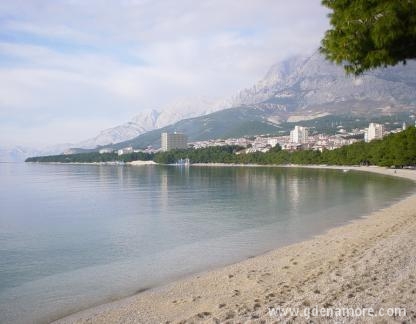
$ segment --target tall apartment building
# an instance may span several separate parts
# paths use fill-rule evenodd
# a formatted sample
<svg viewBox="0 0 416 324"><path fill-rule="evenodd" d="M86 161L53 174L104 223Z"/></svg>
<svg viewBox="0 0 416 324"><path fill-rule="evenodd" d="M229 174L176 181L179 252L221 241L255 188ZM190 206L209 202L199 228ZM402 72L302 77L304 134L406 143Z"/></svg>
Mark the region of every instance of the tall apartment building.
<svg viewBox="0 0 416 324"><path fill-rule="evenodd" d="M379 139L383 138L384 132L384 125L375 123L370 123L368 128L365 133L365 141L368 142L369 142L375 139Z"/></svg>
<svg viewBox="0 0 416 324"><path fill-rule="evenodd" d="M291 143L302 144L307 143L308 138L309 134L308 129L305 127L299 126L295 126L295 128L291 131L290 132L290 141Z"/></svg>
<svg viewBox="0 0 416 324"><path fill-rule="evenodd" d="M166 132L161 134L161 145L162 151L168 151L174 149L186 149L187 147L187 143L188 141L187 136L181 133L166 133Z"/></svg>

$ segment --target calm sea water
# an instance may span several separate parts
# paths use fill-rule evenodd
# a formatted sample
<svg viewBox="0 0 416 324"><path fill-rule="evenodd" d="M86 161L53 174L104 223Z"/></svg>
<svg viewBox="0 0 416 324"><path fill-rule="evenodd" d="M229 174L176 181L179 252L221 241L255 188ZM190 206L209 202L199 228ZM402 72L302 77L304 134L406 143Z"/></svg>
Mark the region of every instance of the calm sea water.
<svg viewBox="0 0 416 324"><path fill-rule="evenodd" d="M228 168L148 166L135 167L123 166L22 164L3 164L0 169L0 323L43 323L84 308L133 294L142 289L156 286L190 274L238 261L280 246L299 241L392 203L414 191L414 185L410 181L366 173L325 170L274 168Z"/></svg>

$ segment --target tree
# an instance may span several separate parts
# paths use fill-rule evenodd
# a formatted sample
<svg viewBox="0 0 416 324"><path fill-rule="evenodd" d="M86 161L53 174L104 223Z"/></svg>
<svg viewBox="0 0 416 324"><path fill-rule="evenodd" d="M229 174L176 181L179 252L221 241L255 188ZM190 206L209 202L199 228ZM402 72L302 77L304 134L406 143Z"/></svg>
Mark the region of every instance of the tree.
<svg viewBox="0 0 416 324"><path fill-rule="evenodd" d="M338 64L343 64L346 72L358 75L370 69L395 65L401 62L405 64L407 59L416 58L416 0L322 0L322 4L332 10L329 15L332 28L327 31L321 43L320 51L325 55L327 59Z"/></svg>

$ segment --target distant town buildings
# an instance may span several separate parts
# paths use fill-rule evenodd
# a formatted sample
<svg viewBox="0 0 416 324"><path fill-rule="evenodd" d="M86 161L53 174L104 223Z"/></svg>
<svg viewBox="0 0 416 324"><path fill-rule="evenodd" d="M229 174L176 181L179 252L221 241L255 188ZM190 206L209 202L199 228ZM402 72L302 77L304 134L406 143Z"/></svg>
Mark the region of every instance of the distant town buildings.
<svg viewBox="0 0 416 324"><path fill-rule="evenodd" d="M279 145L279 139L275 137L272 137L267 139L267 144L271 146L271 147L275 147L278 143Z"/></svg>
<svg viewBox="0 0 416 324"><path fill-rule="evenodd" d="M100 149L99 152L101 154L109 153L113 153L114 150L110 148L102 148L104 149Z"/></svg>
<svg viewBox="0 0 416 324"><path fill-rule="evenodd" d="M385 125L374 123L370 123L368 127L364 129L355 128L351 129L340 125L337 126L338 132L332 135L320 134L313 127L309 128L296 125L289 135L270 135L246 136L238 138L214 139L191 142L188 145L188 140L187 136L181 133L168 133L166 132L161 134L161 149L150 146L146 148L138 148L126 147L117 151L110 148L103 148L98 152L103 153L109 153L114 152L120 155L136 152L151 153L156 153L160 151L168 151L174 149L187 149L189 147L196 149L201 148L230 145L238 147L237 154L260 152L266 152L278 145L284 150L292 151L309 149L322 151L336 149L343 146L352 144L363 139L368 142L374 139L380 139L384 136L391 133L397 133L406 129L406 124L401 122L390 123L386 122Z"/></svg>
<svg viewBox="0 0 416 324"><path fill-rule="evenodd" d="M278 145L284 150L292 151L306 149L319 150L321 151L325 149L332 150L342 146L351 144L359 140L355 137L360 134L363 135L363 130L359 131L357 129L357 133L340 134L332 135L317 134L307 137L304 144L292 143L290 136L270 136L264 135L260 136L250 137L209 140L189 143L192 148L202 148L214 146L236 145L245 148L238 152L241 153L266 152L277 145Z"/></svg>
<svg viewBox="0 0 416 324"><path fill-rule="evenodd" d="M295 126L295 128L291 131L290 132L290 142L293 143L298 144L302 144L307 143L309 134L308 129L305 127L299 126Z"/></svg>
<svg viewBox="0 0 416 324"><path fill-rule="evenodd" d="M117 152L118 155L120 156L120 155L133 153L133 147L125 147L127 148L119 149Z"/></svg>
<svg viewBox="0 0 416 324"><path fill-rule="evenodd" d="M186 149L187 147L187 143L188 141L187 136L181 133L167 133L165 132L161 134L161 145L162 151L168 151L174 149Z"/></svg>
<svg viewBox="0 0 416 324"><path fill-rule="evenodd" d="M366 142L369 142L375 139L379 139L383 138L384 134L384 125L375 123L370 123L368 129L367 128L364 134L364 138Z"/></svg>

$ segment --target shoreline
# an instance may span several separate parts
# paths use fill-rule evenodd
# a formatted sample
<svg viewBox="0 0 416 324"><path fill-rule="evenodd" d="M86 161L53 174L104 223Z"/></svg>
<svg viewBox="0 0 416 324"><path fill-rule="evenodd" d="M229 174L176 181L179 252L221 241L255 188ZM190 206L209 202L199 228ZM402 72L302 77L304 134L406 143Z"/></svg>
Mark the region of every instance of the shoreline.
<svg viewBox="0 0 416 324"><path fill-rule="evenodd" d="M102 165L109 166L114 166L131 165L135 166L150 165L157 165L159 164L151 160L146 161L144 160L134 160L136 161L126 162L118 161L96 162L24 162L22 163L42 164L71 165L87 165L104 166Z"/></svg>
<svg viewBox="0 0 416 324"><path fill-rule="evenodd" d="M405 307L407 311L407 318L398 318L399 321L416 319L416 308L413 301L416 295L416 209L416 193L390 206L367 215L342 226L333 228L310 239L280 248L228 266L194 275L114 302L95 307L70 315L54 323L69 323L104 322L108 323L179 322L246 322L273 322L282 318L269 316L269 307L298 307L302 309L318 306L323 307L356 307L364 305L378 309L385 307ZM316 165L312 166L284 165L275 167L282 167L340 169L371 172L410 179L416 182L416 171L401 169L396 170L377 167L335 166ZM193 164L193 166L237 166L228 164ZM320 322L333 322L333 320L318 318ZM302 318L285 317L302 321ZM263 165L240 165L245 167Z"/></svg>

